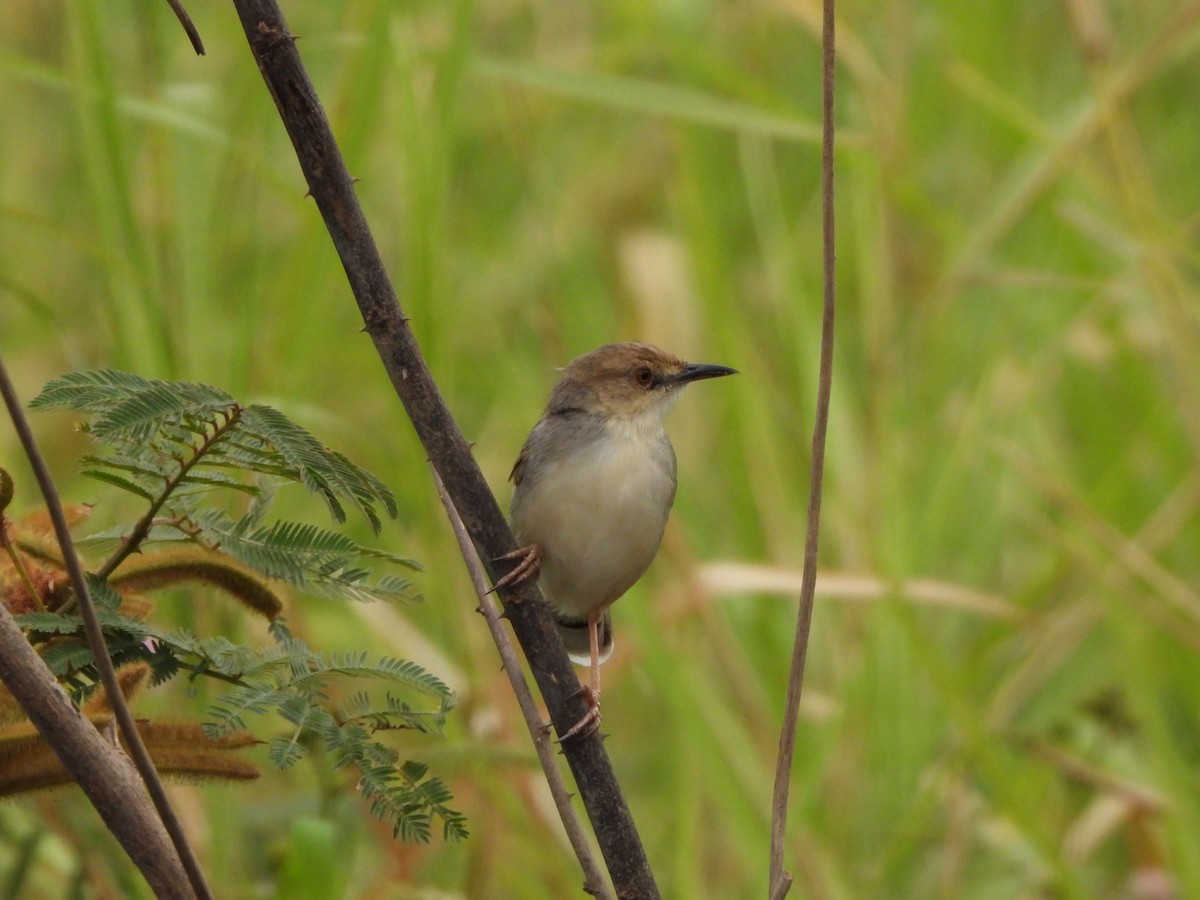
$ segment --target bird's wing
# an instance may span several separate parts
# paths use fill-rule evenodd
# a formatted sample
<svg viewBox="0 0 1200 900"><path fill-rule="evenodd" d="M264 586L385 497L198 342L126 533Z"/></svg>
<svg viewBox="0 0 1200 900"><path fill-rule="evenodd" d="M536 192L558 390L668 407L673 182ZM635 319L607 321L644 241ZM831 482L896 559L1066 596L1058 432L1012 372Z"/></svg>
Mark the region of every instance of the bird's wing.
<svg viewBox="0 0 1200 900"><path fill-rule="evenodd" d="M519 454L510 474L509 479L515 486L520 486L524 473L528 458L528 441Z"/></svg>
<svg viewBox="0 0 1200 900"><path fill-rule="evenodd" d="M528 456L522 447L520 456L517 456L517 461L512 464L512 472L509 473L509 480L515 485L520 485L522 476L524 475L524 469Z"/></svg>
<svg viewBox="0 0 1200 900"><path fill-rule="evenodd" d="M535 425L520 452L509 477L515 486L520 486L529 468L532 457L538 457L532 471L537 472L542 470L546 462L570 453L572 446L584 445L593 439L596 431L604 427L600 417L588 413L580 408L567 406L548 413ZM554 428L547 434L552 422L556 423L567 418L576 424L574 428Z"/></svg>

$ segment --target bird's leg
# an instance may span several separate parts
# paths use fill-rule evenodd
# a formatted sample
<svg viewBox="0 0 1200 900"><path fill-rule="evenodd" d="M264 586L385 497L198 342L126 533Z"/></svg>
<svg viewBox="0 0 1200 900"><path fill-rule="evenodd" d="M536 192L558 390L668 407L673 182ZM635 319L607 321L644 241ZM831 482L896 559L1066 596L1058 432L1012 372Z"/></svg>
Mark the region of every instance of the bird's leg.
<svg viewBox="0 0 1200 900"><path fill-rule="evenodd" d="M584 716L557 741L561 743L578 735L588 736L598 728L601 722L601 715L599 707L600 693L600 669L598 624L604 610L596 610L588 614L587 620L590 650L590 683L579 688L572 696L583 694L589 707Z"/></svg>
<svg viewBox="0 0 1200 900"><path fill-rule="evenodd" d="M596 610L588 614L588 624L590 655L590 683L589 688L595 708L598 712L600 692L600 660L599 631L598 627L600 619L603 614L603 610Z"/></svg>
<svg viewBox="0 0 1200 900"><path fill-rule="evenodd" d="M496 558L492 561L497 562L512 560L519 560L513 569L499 579L495 581L488 593L492 593L502 588L520 583L537 574L543 554L540 545L533 543Z"/></svg>

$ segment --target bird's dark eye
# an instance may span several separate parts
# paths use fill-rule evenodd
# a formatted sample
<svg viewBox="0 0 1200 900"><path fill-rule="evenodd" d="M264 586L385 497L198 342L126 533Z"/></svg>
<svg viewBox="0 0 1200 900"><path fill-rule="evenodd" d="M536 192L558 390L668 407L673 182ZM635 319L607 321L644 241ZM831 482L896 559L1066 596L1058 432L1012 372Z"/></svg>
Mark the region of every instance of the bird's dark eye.
<svg viewBox="0 0 1200 900"><path fill-rule="evenodd" d="M636 383L641 387L648 388L652 386L654 382L654 373L648 366L640 366L633 371L633 377Z"/></svg>

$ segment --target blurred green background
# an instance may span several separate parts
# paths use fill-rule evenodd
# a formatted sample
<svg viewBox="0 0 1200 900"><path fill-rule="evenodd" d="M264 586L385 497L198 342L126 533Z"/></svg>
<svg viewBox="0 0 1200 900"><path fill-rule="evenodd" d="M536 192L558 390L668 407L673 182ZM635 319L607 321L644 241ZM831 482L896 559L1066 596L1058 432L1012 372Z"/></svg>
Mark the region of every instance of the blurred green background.
<svg viewBox="0 0 1200 900"><path fill-rule="evenodd" d="M1200 897L1200 124L1200 2L948 2L841 3L838 106L839 326L818 600L793 785L788 857L796 898ZM662 553L616 610L617 652L604 671L606 742L666 897L765 897L770 792L799 579L820 315L818 2L618 0L602 3L292 1L284 9L333 124L411 322L446 396L503 503L509 467L561 364L605 341L640 338L743 374L690 391L672 417L682 485ZM445 737L399 743L450 781L473 832L463 844L396 844L349 793L302 766L247 786L176 789L219 897L538 898L579 896L580 875L570 859L414 437L377 361L230 3L189 3L209 55L195 58L165 3L68 0L0 5L0 350L26 399L58 373L98 365L212 384L279 407L394 487L403 511L381 540L425 563L422 605L392 610L294 597L288 621L316 647L396 654L425 664L460 691ZM0 806L0 880L19 877L28 897L145 895L78 796L68 789ZM34 426L70 502L112 496L74 473L83 444L66 416L38 415ZM258 629L219 597L164 601L162 612L207 633ZM179 686L145 697L145 709L201 717L212 691ZM0 429L2 463L19 475L17 509L38 504L9 428ZM295 499L318 522L317 502Z"/></svg>

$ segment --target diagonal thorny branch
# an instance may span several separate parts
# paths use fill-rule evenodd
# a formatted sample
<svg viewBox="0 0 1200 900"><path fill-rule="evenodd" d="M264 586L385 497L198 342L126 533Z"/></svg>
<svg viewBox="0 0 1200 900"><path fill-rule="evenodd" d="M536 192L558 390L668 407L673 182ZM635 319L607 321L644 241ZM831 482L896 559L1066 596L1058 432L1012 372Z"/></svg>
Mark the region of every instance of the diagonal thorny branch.
<svg viewBox="0 0 1200 900"><path fill-rule="evenodd" d="M337 249L370 337L426 451L485 565L517 547L497 502L438 389L400 307L326 117L275 0L234 0L250 47L290 137L309 188ZM657 898L659 894L639 837L598 733L564 743L564 751L619 898ZM579 683L534 583L525 583L505 592L506 612L559 734L563 734L588 711L584 699L576 693Z"/></svg>

